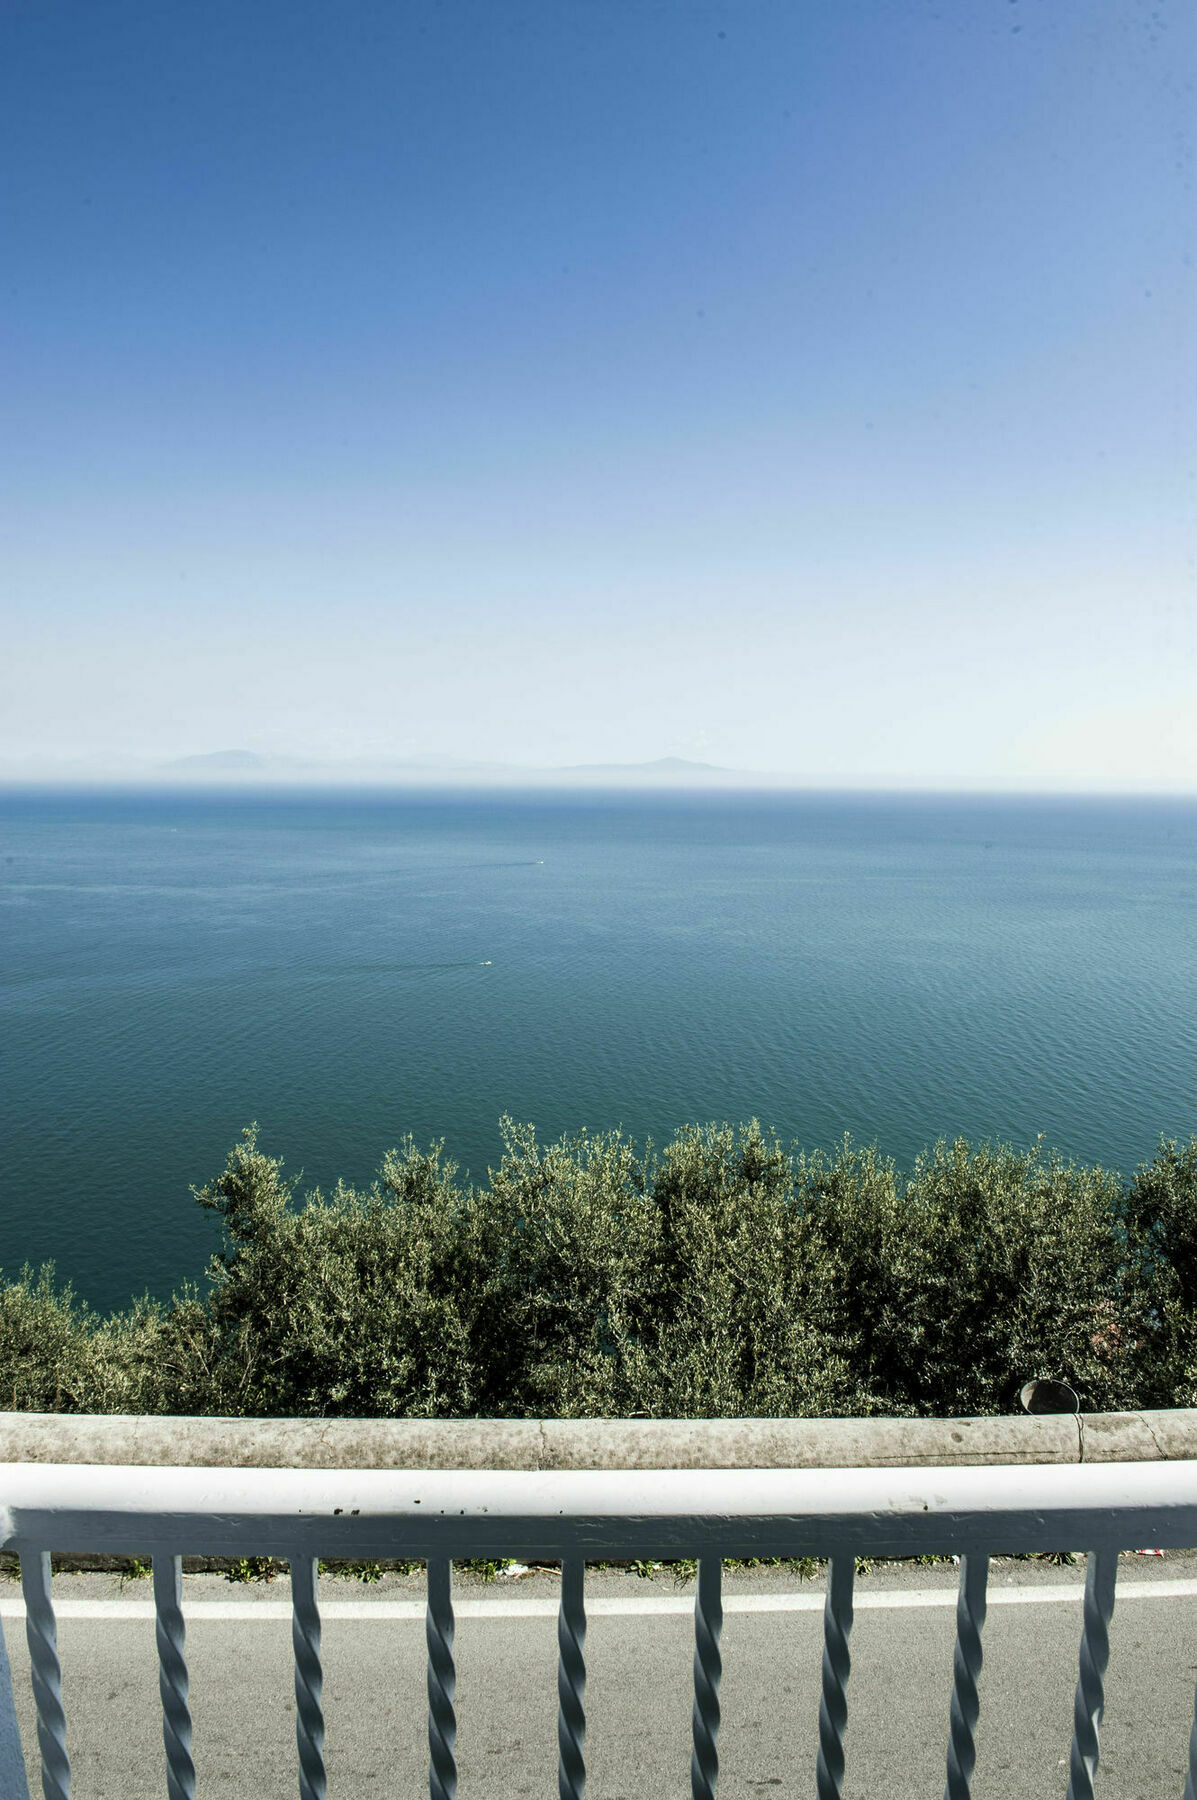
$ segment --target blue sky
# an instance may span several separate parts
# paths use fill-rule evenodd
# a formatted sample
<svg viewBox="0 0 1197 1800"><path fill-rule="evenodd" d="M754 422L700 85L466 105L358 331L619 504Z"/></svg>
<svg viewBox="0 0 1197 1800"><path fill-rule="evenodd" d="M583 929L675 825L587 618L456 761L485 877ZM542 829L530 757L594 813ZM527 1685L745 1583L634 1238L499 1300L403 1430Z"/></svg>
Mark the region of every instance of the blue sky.
<svg viewBox="0 0 1197 1800"><path fill-rule="evenodd" d="M631 761L673 754L824 782L1197 787L1197 284L1193 269L1197 14L1173 0L669 0L404 0L403 4L65 2L7 9L0 31L0 328L8 348L0 495L5 656L0 677L0 773L118 771L231 747L349 766L436 755L530 764Z"/></svg>

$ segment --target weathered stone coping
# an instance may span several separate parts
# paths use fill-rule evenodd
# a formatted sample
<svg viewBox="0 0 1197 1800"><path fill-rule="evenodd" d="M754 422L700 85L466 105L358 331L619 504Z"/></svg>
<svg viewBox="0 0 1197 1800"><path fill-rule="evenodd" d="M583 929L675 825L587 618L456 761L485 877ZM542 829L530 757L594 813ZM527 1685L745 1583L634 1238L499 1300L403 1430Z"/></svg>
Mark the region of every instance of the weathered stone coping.
<svg viewBox="0 0 1197 1800"><path fill-rule="evenodd" d="M649 1420L645 1419L506 1420L291 1419L0 1413L0 1462L252 1468L482 1470L796 1469L1141 1462L1197 1459L1197 1408L1122 1413L931 1419L898 1418Z"/></svg>

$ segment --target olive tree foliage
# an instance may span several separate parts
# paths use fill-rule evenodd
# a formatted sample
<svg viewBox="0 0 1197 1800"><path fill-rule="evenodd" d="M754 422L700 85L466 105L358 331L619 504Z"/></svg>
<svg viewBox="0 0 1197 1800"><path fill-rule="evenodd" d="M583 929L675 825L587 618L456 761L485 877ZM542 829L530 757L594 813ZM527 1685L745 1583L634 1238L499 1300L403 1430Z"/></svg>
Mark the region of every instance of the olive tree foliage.
<svg viewBox="0 0 1197 1800"><path fill-rule="evenodd" d="M874 1298L863 1311L870 1323L862 1353L879 1393L931 1413L950 1395L952 1410L968 1414L1014 1408L1023 1382L1045 1376L1063 1379L1076 1389L1087 1409L1115 1408L1133 1402L1130 1351L1135 1334L1118 1212L1121 1189L1118 1179L1100 1168L1076 1166L1035 1147L1022 1153L1003 1146L971 1147L960 1140L937 1146L918 1159L895 1208L884 1209L885 1247L867 1275Z"/></svg>
<svg viewBox="0 0 1197 1800"><path fill-rule="evenodd" d="M835 1308L825 1305L828 1265L811 1230L795 1165L785 1150L754 1121L736 1131L725 1125L688 1128L666 1147L652 1174L657 1240L652 1299L644 1345L649 1380L643 1395L646 1409L664 1417L821 1415L870 1410L871 1396L860 1388L852 1362L853 1334Z"/></svg>
<svg viewBox="0 0 1197 1800"><path fill-rule="evenodd" d="M172 1358L175 1329L188 1309L184 1298L171 1310L147 1301L134 1302L127 1310L104 1318L78 1300L69 1287L55 1288L52 1265L36 1271L25 1266L15 1280L0 1285L0 1405L23 1411L159 1412L174 1409L177 1367Z"/></svg>
<svg viewBox="0 0 1197 1800"><path fill-rule="evenodd" d="M314 1191L300 1208L278 1161L262 1154L251 1128L232 1152L224 1172L196 1197L223 1216L227 1243L212 1267L211 1315L232 1353L224 1372L225 1389L241 1408L249 1394L258 1413L436 1416L617 1412L628 1406L634 1385L635 1343L629 1325L642 1279L648 1214L642 1172L631 1148L618 1134L540 1147L531 1128L503 1122L505 1152L486 1189L461 1188L440 1144L421 1152L409 1138L384 1158L377 1181L364 1195L341 1185L329 1199Z"/></svg>
<svg viewBox="0 0 1197 1800"><path fill-rule="evenodd" d="M1142 1322L1140 1387L1145 1405L1197 1404L1197 1140L1184 1145L1165 1138L1151 1164L1141 1165L1128 1185L1123 1205L1132 1280L1137 1290L1137 1309Z"/></svg>
<svg viewBox="0 0 1197 1800"><path fill-rule="evenodd" d="M320 1416L703 1416L972 1413L1010 1410L1022 1381L1044 1375L1071 1382L1087 1409L1192 1403L1197 1385L1197 1145L1168 1144L1128 1182L1035 1147L936 1143L903 1174L875 1148L845 1143L833 1154L789 1150L757 1124L690 1126L657 1153L614 1132L541 1143L532 1127L503 1120L503 1156L484 1184L463 1183L440 1143L421 1150L409 1137L386 1155L370 1188L303 1192L249 1126L196 1200L219 1219L222 1239L203 1286L103 1317L54 1284L51 1270L25 1270L0 1289L0 1403L22 1409Z"/></svg>
<svg viewBox="0 0 1197 1800"><path fill-rule="evenodd" d="M328 1200L316 1189L297 1206L294 1183L284 1176L282 1162L259 1150L256 1127L249 1127L231 1152L222 1174L195 1194L200 1204L222 1216L225 1242L210 1268L211 1287L207 1304L220 1354L214 1376L224 1409L266 1415L372 1414L382 1416L457 1414L470 1409L474 1389L468 1325L473 1238L470 1198L454 1186L455 1170L438 1145L420 1153L409 1139L385 1158L377 1183L364 1195L340 1184Z"/></svg>
<svg viewBox="0 0 1197 1800"><path fill-rule="evenodd" d="M531 1126L501 1121L504 1155L475 1202L481 1251L474 1338L478 1365L478 1413L563 1416L619 1415L642 1408L646 1375L643 1339L651 1303L651 1280L657 1224L644 1164L622 1134L586 1135L541 1147Z"/></svg>

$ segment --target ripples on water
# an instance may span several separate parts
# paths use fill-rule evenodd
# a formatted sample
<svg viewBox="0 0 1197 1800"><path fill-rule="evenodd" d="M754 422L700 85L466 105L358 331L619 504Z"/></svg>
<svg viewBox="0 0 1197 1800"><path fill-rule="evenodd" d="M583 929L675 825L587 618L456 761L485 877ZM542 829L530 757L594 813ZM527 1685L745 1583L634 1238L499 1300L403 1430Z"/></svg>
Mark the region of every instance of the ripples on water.
<svg viewBox="0 0 1197 1800"><path fill-rule="evenodd" d="M1165 1134L1197 1130L1197 803L795 796L285 798L8 796L0 800L0 1078L5 1098L2 1263L51 1258L102 1305L200 1273L214 1229L188 1198L188 1185L215 1173L239 1127L251 1118L309 1181L365 1180L401 1133L443 1138L460 1163L479 1173L499 1155L498 1115L535 1120L543 1135L618 1124L659 1141L686 1120L756 1116L809 1145L874 1138L904 1162L939 1133L1028 1140L1040 1131L1069 1154L1129 1169Z"/></svg>

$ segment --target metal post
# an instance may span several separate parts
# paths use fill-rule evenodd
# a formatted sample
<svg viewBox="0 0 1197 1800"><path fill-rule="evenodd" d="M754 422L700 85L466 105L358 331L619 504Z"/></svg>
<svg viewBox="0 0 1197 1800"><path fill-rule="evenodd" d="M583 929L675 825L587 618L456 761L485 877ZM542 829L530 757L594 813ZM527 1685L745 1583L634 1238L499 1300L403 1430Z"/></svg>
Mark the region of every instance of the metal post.
<svg viewBox="0 0 1197 1800"><path fill-rule="evenodd" d="M153 1560L153 1578L156 1615L156 1638L159 1662L159 1685L163 1717L163 1730L169 1800L195 1800L195 1769L191 1754L192 1726L188 1697L189 1680L185 1654L185 1625L181 1604L182 1593L181 1556L155 1556Z"/></svg>
<svg viewBox="0 0 1197 1800"><path fill-rule="evenodd" d="M719 1691L722 1669L720 1642L723 1617L721 1595L722 1559L706 1555L699 1559L695 1615L694 1698L692 1721L691 1800L714 1800L718 1774L717 1738L721 1720Z"/></svg>
<svg viewBox="0 0 1197 1800"><path fill-rule="evenodd" d="M975 1763L975 1735L979 1714L978 1682L983 1662L982 1633L986 1615L986 1595L990 1557L981 1555L966 1556L961 1563L956 1615L957 1631L954 1655L954 1679L950 1713L945 1800L971 1800L971 1781Z"/></svg>
<svg viewBox="0 0 1197 1800"><path fill-rule="evenodd" d="M325 1729L322 1702L321 1626L317 1596L318 1561L309 1555L291 1560L292 1624L300 1800L326 1800L326 1778L324 1754Z"/></svg>
<svg viewBox="0 0 1197 1800"><path fill-rule="evenodd" d="M559 1800L583 1800L586 1778L584 1751L586 1669L584 1655L586 1620L584 1593L585 1563L583 1558L575 1557L564 1560L561 1567L561 1591L558 1621L558 1694Z"/></svg>
<svg viewBox="0 0 1197 1800"><path fill-rule="evenodd" d="M4 1639L2 1621L0 1621L0 1795L5 1800L30 1800L23 1750L16 1715L12 1685L11 1668Z"/></svg>
<svg viewBox="0 0 1197 1800"><path fill-rule="evenodd" d="M1071 1749L1067 1800L1094 1800L1094 1783L1099 1762L1099 1731L1104 1709L1104 1680L1109 1658L1109 1624L1114 1610L1117 1563L1117 1551L1089 1552L1084 1599L1084 1611L1079 1674L1074 1705L1074 1732Z"/></svg>
<svg viewBox="0 0 1197 1800"><path fill-rule="evenodd" d="M62 1703L61 1674L56 1642L56 1625L51 1592L51 1560L49 1552L21 1554L21 1576L26 1609L26 1630L37 1715L37 1725L45 1800L69 1800L71 1779L65 1737L65 1716Z"/></svg>
<svg viewBox="0 0 1197 1800"><path fill-rule="evenodd" d="M455 1668L453 1655L454 1621L452 1598L452 1565L450 1559L436 1558L427 1562L427 1607L426 1611L428 1726L430 1760L429 1783L430 1800L455 1800L457 1788L457 1770L455 1758L456 1722L454 1701L455 1691Z"/></svg>
<svg viewBox="0 0 1197 1800"><path fill-rule="evenodd" d="M855 1556L840 1555L830 1559L824 1613L824 1647L822 1663L822 1686L818 1727L819 1743L816 1773L817 1800L841 1800L845 1760L844 1740L847 1720L847 1688L851 1665L849 1639L852 1627Z"/></svg>
<svg viewBox="0 0 1197 1800"><path fill-rule="evenodd" d="M1183 1800L1197 1800L1197 1697L1195 1699L1194 1721L1190 1731L1187 1775L1184 1789Z"/></svg>

